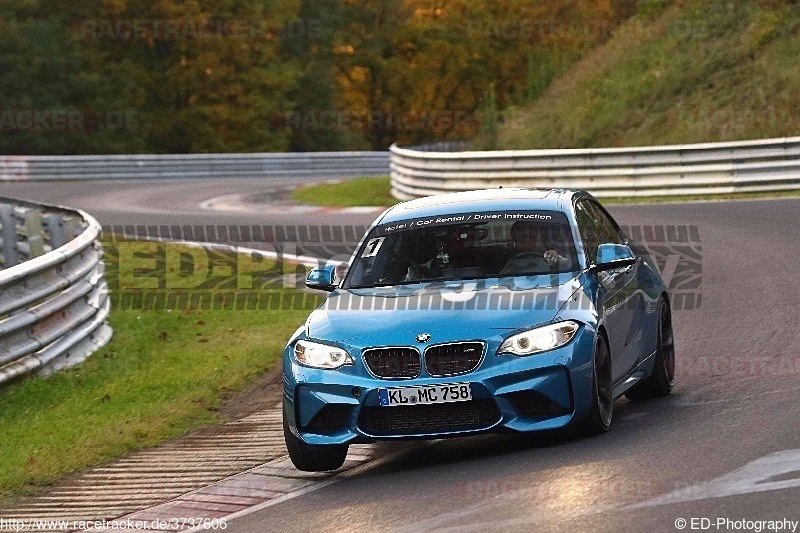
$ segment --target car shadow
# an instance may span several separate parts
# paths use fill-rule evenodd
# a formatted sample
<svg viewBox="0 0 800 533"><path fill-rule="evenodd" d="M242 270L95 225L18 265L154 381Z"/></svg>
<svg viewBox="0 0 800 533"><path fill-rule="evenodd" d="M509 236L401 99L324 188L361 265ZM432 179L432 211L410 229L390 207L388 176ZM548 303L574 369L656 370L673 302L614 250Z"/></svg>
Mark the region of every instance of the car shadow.
<svg viewBox="0 0 800 533"><path fill-rule="evenodd" d="M572 429L565 429L525 434L516 433L502 434L489 433L474 436L405 442L402 449L397 443L385 442L379 444L383 452L396 454L393 458L378 465L368 472L380 475L395 472L409 472L463 464L463 465L506 456L511 459L523 454L528 460L532 451L543 451L541 458L553 457L553 451L559 456L567 457L573 463L578 456L583 460L599 459L598 454L606 455L609 449L624 444L631 431L635 432L640 425L635 420L651 412L674 408L668 398L638 402L631 402L625 399L616 400L614 414L614 422L610 431L602 435L587 437ZM625 423L630 418L632 423Z"/></svg>

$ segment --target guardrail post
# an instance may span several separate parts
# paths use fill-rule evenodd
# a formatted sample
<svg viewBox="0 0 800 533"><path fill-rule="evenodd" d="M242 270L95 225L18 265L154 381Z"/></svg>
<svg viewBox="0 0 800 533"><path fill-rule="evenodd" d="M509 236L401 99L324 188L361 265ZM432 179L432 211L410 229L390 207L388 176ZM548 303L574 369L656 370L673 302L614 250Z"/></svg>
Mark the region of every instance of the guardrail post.
<svg viewBox="0 0 800 533"><path fill-rule="evenodd" d="M30 208L16 208L15 213L22 223L17 229L17 233L23 237L17 244L17 248L25 260L33 259L44 254L44 234L42 220L42 214L39 210Z"/></svg>
<svg viewBox="0 0 800 533"><path fill-rule="evenodd" d="M67 235L66 221L65 218L56 214L51 214L43 217L44 223L50 238L49 239L52 249L55 249L65 244L72 237Z"/></svg>
<svg viewBox="0 0 800 533"><path fill-rule="evenodd" d="M13 206L5 204L0 204L0 237L2 240L2 263L1 268L7 268L18 264L19 260L19 255L17 249L17 243L16 224L13 215Z"/></svg>
<svg viewBox="0 0 800 533"><path fill-rule="evenodd" d="M25 215L25 230L28 238L30 258L38 257L44 254L44 235L41 212L37 210L28 210Z"/></svg>

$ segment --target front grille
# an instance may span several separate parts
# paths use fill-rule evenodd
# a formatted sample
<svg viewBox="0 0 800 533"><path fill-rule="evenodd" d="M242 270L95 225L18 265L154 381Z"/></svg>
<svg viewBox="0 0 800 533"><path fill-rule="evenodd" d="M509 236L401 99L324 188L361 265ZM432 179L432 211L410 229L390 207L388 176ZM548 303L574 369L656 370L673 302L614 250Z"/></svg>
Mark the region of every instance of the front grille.
<svg viewBox="0 0 800 533"><path fill-rule="evenodd" d="M423 434L427 435L453 432L486 429L499 421L501 414L494 401L490 399L479 399L469 401L444 404L388 407L363 407L359 416L359 427L368 435L383 436Z"/></svg>
<svg viewBox="0 0 800 533"><path fill-rule="evenodd" d="M366 365L375 376L382 378L415 378L419 376L421 367L419 352L412 348L376 348L374 349L366 350L363 357Z"/></svg>
<svg viewBox="0 0 800 533"><path fill-rule="evenodd" d="M469 342L467 343L458 343L433 346L429 347L425 352L425 364L427 372L432 376L446 376L466 373L476 369L483 355L484 348L484 344L479 342Z"/></svg>

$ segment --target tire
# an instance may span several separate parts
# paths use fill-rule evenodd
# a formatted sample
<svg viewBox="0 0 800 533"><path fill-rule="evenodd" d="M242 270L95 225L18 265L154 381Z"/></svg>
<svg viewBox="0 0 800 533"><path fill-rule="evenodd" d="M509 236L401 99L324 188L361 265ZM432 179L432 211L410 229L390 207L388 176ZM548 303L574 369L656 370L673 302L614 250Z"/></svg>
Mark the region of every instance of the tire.
<svg viewBox="0 0 800 533"><path fill-rule="evenodd" d="M307 444L294 435L289 428L284 410L283 417L283 427L285 443L291 460L295 467L300 470L309 472L330 471L340 468L344 464L348 449L348 445L311 445Z"/></svg>
<svg viewBox="0 0 800 533"><path fill-rule="evenodd" d="M613 408L614 402L612 384L611 361L610 352L607 341L602 335L598 334L596 339L593 357L592 404L588 415L580 424L578 429L583 435L590 436L606 433L609 429L613 418Z"/></svg>
<svg viewBox="0 0 800 533"><path fill-rule="evenodd" d="M649 378L638 384L624 395L630 400L638 401L665 396L671 392L674 384L675 356L674 336L672 327L670 306L666 299L662 299L659 308L658 341L653 372Z"/></svg>

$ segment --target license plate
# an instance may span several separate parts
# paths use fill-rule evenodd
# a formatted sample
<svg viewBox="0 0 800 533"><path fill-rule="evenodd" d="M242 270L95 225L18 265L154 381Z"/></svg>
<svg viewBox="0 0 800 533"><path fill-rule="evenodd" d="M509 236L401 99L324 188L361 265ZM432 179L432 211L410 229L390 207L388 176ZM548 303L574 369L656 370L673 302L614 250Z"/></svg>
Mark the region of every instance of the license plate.
<svg viewBox="0 0 800 533"><path fill-rule="evenodd" d="M457 383L457 384L405 387L378 389L380 405L384 407L416 405L425 405L468 401L472 399L471 388L470 384Z"/></svg>

